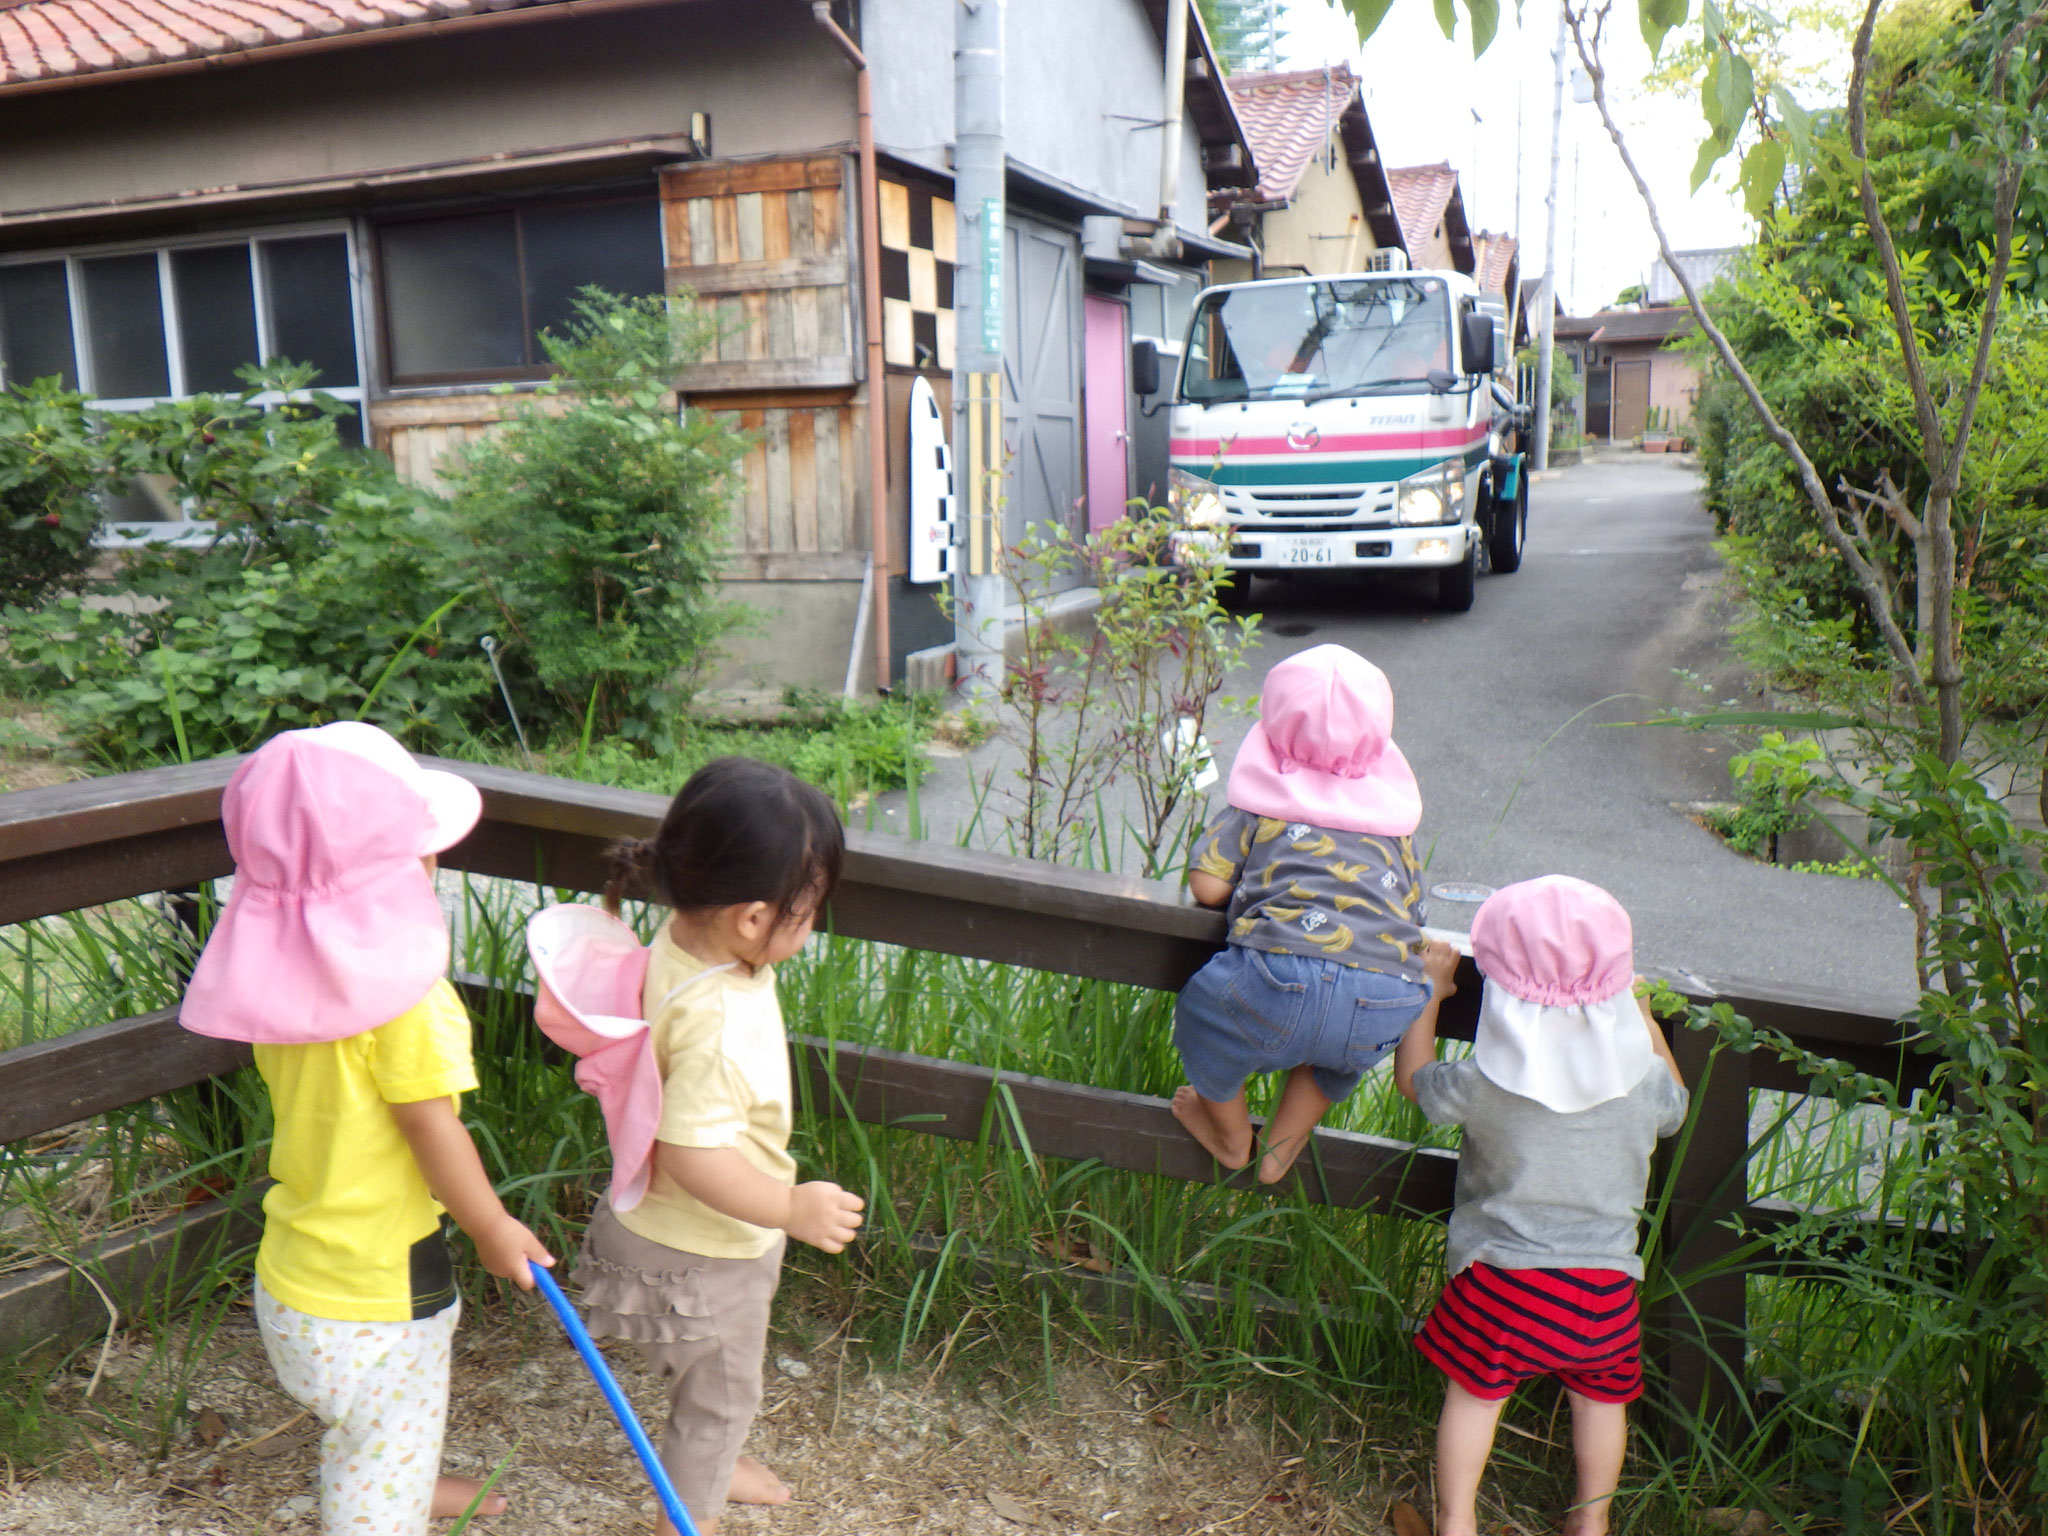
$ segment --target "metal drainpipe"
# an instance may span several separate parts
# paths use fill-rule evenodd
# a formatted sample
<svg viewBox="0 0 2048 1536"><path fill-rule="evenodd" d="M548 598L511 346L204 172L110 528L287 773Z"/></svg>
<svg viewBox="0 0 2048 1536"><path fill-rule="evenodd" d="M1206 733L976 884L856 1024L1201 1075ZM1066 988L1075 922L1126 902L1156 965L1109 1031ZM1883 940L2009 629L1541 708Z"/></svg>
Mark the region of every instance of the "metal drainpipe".
<svg viewBox="0 0 2048 1536"><path fill-rule="evenodd" d="M829 0L811 0L815 21L855 67L859 189L863 272L862 291L867 360L869 485L873 623L875 640L875 685L878 692L887 692L892 682L888 597L888 547L886 379L883 348L879 253L879 202L870 69L863 52L831 16Z"/></svg>

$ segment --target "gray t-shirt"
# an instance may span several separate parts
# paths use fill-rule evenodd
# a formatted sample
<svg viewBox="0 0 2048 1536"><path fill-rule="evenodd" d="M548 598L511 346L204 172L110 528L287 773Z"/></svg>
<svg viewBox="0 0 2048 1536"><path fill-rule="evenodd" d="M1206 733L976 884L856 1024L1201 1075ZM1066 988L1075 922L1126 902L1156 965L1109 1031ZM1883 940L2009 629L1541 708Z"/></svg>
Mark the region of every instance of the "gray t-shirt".
<svg viewBox="0 0 2048 1536"><path fill-rule="evenodd" d="M1689 1097L1660 1058L1627 1095L1568 1115L1497 1087L1471 1059L1425 1065L1414 1076L1417 1103L1431 1124L1464 1126L1454 1207L1447 1238L1447 1273L1454 1276L1476 1261L1508 1269L1609 1269L1642 1278L1636 1235L1655 1141L1676 1132L1684 1122Z"/></svg>
<svg viewBox="0 0 2048 1536"><path fill-rule="evenodd" d="M1228 909L1228 943L1261 951L1329 959L1350 967L1423 982L1420 924L1426 919L1420 872L1410 836L1377 836L1319 828L1226 808L1206 832L1192 868L1234 885Z"/></svg>

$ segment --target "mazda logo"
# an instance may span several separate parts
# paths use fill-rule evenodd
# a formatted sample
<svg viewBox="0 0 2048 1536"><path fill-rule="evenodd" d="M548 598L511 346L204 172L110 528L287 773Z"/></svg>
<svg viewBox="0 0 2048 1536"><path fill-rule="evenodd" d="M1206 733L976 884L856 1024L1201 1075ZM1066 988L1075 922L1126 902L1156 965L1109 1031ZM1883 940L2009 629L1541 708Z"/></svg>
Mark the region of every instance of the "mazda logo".
<svg viewBox="0 0 2048 1536"><path fill-rule="evenodd" d="M1286 441L1291 449L1304 451L1315 448L1320 442L1319 432L1312 422L1298 422L1288 429Z"/></svg>

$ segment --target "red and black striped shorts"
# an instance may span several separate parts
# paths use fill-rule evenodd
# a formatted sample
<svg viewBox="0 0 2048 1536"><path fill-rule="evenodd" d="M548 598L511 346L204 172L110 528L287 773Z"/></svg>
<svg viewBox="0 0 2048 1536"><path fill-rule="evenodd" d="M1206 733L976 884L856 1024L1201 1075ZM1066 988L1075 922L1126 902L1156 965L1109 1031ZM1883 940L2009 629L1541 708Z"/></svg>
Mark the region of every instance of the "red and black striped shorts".
<svg viewBox="0 0 2048 1536"><path fill-rule="evenodd" d="M1542 1375L1555 1376L1566 1388L1596 1402L1627 1403L1641 1396L1640 1325L1635 1280L1621 1272L1596 1269L1502 1269L1475 1262L1452 1279L1416 1339L1418 1350L1472 1395L1491 1401L1508 1397L1521 1382Z"/></svg>

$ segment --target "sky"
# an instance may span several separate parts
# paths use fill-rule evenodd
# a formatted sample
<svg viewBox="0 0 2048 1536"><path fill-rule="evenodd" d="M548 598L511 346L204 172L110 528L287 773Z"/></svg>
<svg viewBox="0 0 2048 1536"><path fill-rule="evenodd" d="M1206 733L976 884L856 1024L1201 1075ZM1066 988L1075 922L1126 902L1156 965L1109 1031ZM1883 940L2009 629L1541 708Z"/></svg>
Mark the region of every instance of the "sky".
<svg viewBox="0 0 2048 1536"><path fill-rule="evenodd" d="M1282 0L1285 68L1349 61L1365 82L1367 112L1387 166L1449 161L1457 169L1471 226L1517 233L1522 243L1522 274L1532 279L1542 272L1554 78L1551 55L1559 13L1550 5L1528 0L1518 20L1512 5L1503 5L1499 32L1487 53L1475 62L1462 9L1456 39L1446 41L1426 0L1397 0L1361 54L1350 18L1325 0ZM1569 73L1577 58L1567 38L1555 261L1558 287L1568 313L1591 313L1646 276L1658 249L1640 198L1591 103L1574 103ZM1636 87L1651 66L1630 0L1616 4L1607 60L1609 92L1632 152L1645 172L1675 250L1747 244L1754 230L1732 189L1727 165L1695 196L1689 192L1690 171L1705 129L1697 100L1647 96Z"/></svg>

